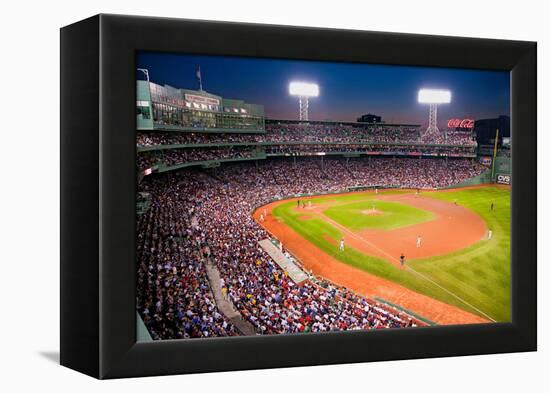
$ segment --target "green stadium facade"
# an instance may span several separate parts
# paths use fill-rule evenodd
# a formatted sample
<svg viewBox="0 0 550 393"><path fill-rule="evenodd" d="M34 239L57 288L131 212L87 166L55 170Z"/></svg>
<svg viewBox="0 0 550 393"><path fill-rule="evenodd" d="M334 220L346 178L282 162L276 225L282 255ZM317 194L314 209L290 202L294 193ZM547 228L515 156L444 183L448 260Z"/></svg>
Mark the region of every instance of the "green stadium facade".
<svg viewBox="0 0 550 393"><path fill-rule="evenodd" d="M229 132L263 133L265 124L264 107L260 105L248 103L241 100L224 98L201 90L192 90L175 88L168 85L163 86L149 81L138 80L136 98L137 130L212 132Z"/></svg>

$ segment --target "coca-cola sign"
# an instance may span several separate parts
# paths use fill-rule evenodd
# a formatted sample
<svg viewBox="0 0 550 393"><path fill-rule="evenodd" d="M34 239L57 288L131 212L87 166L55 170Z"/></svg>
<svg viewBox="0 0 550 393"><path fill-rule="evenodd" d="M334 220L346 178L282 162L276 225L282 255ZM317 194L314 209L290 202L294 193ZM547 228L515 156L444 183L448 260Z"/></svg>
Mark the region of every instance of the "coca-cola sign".
<svg viewBox="0 0 550 393"><path fill-rule="evenodd" d="M448 128L466 128L470 129L474 127L474 122L476 122L472 119L464 119L455 118L448 120L448 125L447 123Z"/></svg>

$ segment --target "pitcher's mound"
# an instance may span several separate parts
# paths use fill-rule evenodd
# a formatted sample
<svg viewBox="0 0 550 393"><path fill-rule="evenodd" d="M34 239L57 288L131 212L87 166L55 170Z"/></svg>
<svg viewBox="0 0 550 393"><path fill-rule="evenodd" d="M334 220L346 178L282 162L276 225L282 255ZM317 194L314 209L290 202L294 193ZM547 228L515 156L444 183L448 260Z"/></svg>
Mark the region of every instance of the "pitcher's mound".
<svg viewBox="0 0 550 393"><path fill-rule="evenodd" d="M371 215L374 216L382 215L383 213L383 212L376 209L366 209L368 210L363 210L362 213L363 214L371 216Z"/></svg>

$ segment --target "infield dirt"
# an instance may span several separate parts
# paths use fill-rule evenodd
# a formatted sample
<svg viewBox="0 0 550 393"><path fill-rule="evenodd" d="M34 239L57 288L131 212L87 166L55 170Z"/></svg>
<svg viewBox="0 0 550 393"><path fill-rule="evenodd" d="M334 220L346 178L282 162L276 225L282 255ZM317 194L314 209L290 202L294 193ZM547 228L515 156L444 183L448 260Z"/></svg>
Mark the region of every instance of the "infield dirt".
<svg viewBox="0 0 550 393"><path fill-rule="evenodd" d="M350 230L323 214L323 211L334 204L334 202L308 208L308 213L314 215L336 227L343 233L346 244L368 255L379 257L399 266L399 257L403 252L407 259L419 259L448 254L467 247L483 239L487 233L487 229L483 220L473 212L459 205L433 199L406 194L404 195L380 195L376 199L383 201L397 202L434 213L435 219L423 223L406 226L392 230L366 229L356 232ZM417 236L421 236L421 245L417 247Z"/></svg>

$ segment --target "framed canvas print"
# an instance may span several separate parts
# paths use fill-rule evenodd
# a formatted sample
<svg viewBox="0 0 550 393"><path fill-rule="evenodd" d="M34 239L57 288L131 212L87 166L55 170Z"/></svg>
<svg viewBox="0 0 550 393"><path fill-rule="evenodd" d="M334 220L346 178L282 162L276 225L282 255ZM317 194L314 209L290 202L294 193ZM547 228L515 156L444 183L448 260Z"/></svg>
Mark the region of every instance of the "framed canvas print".
<svg viewBox="0 0 550 393"><path fill-rule="evenodd" d="M475 39L107 15L99 15L61 29L61 364L98 378L106 378L498 353L536 350L536 44L532 42Z"/></svg>

